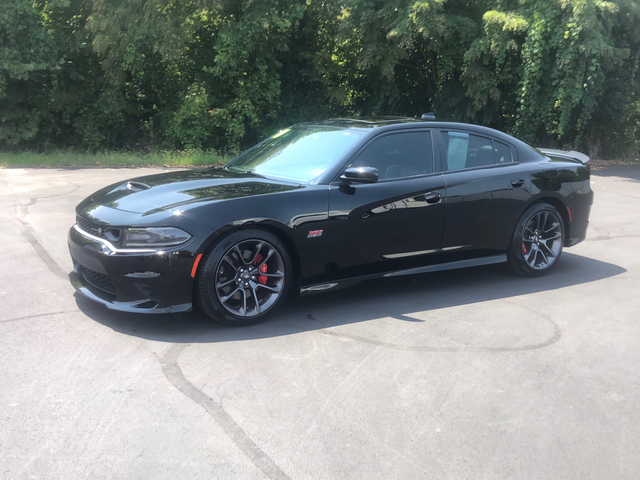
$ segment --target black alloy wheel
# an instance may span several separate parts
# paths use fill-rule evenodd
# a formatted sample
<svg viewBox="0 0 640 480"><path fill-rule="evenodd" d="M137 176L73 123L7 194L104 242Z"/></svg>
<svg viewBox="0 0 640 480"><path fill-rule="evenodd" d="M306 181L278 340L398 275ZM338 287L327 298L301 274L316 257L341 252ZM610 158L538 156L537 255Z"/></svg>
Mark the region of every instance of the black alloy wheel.
<svg viewBox="0 0 640 480"><path fill-rule="evenodd" d="M227 325L239 326L256 324L265 320L267 315L277 308L283 301L290 285L292 274L290 258L285 248L277 237L268 231L259 229L236 231L218 241L207 253L197 276L198 303L205 313L216 320Z"/></svg>
<svg viewBox="0 0 640 480"><path fill-rule="evenodd" d="M517 223L508 253L508 262L511 269L520 275L533 277L545 275L557 262L561 254L564 243L564 223L557 209L551 205L544 203L540 203L532 206L525 212Z"/></svg>

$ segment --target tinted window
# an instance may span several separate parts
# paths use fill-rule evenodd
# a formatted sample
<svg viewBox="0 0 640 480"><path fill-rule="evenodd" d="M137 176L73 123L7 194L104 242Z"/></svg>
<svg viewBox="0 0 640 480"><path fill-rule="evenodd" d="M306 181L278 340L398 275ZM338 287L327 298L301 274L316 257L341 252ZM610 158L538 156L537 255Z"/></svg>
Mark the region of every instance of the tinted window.
<svg viewBox="0 0 640 480"><path fill-rule="evenodd" d="M444 169L449 170L455 170L465 168L470 168L494 164L495 160L491 140L487 138L461 132L442 132L442 137L445 144L445 156Z"/></svg>
<svg viewBox="0 0 640 480"><path fill-rule="evenodd" d="M431 136L429 132L408 132L384 136L376 140L357 156L350 166L354 167L365 166L377 168L380 180L408 177L431 173L433 172L433 156Z"/></svg>
<svg viewBox="0 0 640 480"><path fill-rule="evenodd" d="M509 163L513 162L511 150L509 146L498 141L494 141L494 150L496 159L496 163Z"/></svg>

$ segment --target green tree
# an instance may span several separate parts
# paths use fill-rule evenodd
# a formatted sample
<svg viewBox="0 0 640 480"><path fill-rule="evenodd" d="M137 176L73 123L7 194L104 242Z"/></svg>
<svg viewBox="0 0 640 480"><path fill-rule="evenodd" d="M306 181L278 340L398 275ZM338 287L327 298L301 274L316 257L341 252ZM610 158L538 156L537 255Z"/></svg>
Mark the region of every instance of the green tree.
<svg viewBox="0 0 640 480"><path fill-rule="evenodd" d="M0 143L10 147L31 140L43 129L46 136L51 133L52 116L49 105L57 86L57 75L63 63L63 59L55 38L42 28L43 19L38 10L27 0L18 0L14 2L1 2L0 7L0 71Z"/></svg>
<svg viewBox="0 0 640 480"><path fill-rule="evenodd" d="M600 155L637 155L640 112L640 82L637 75L640 56L640 13L637 0L403 0L388 2L380 0L183 0L17 0L0 4L0 148L42 148L62 146L90 149L162 145L172 148L242 148L289 123L331 116L362 115L418 115L433 109L439 118L494 126L538 145L576 147Z"/></svg>

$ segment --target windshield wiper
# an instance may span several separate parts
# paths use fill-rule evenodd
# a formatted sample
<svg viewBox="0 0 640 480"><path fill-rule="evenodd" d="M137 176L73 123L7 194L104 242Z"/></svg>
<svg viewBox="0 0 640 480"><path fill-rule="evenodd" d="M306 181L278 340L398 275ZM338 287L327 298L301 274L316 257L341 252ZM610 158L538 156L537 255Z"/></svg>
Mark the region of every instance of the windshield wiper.
<svg viewBox="0 0 640 480"><path fill-rule="evenodd" d="M229 168L225 166L224 169L228 171L242 174L246 174L254 176L260 178L264 179L268 179L269 178L261 174L255 172L251 170L247 170L241 169L236 167L236 168L233 167Z"/></svg>
<svg viewBox="0 0 640 480"><path fill-rule="evenodd" d="M266 176L255 172L250 170L248 170L243 173L245 173L250 174L256 177L263 179L270 179L270 178Z"/></svg>

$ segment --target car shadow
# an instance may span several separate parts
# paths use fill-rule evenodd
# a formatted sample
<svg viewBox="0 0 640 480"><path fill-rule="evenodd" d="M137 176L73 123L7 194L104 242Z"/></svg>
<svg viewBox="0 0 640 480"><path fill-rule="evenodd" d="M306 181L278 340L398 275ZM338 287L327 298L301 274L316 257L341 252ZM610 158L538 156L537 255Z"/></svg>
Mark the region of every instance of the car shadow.
<svg viewBox="0 0 640 480"><path fill-rule="evenodd" d="M77 307L89 318L120 333L156 341L172 343L208 343L252 340L281 336L363 322L388 317L407 322L422 322L410 315L415 312L428 312L450 307L473 304L560 289L601 280L622 274L627 270L616 265L565 252L562 259L551 274L538 278L521 278L509 273L503 265L495 265L428 274L368 281L350 288L297 299L290 298L266 323L242 328L229 327L218 324L201 313L149 315L116 312L76 294Z"/></svg>

